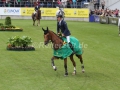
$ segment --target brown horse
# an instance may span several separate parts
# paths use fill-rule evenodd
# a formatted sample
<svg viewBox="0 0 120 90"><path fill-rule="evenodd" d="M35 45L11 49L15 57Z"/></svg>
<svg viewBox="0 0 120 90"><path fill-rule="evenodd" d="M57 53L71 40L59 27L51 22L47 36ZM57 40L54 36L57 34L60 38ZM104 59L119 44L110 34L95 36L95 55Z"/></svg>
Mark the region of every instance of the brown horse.
<svg viewBox="0 0 120 90"><path fill-rule="evenodd" d="M53 48L55 51L61 49L61 48L64 44L64 41L56 34L52 31L49 30L47 26L47 30L46 30L42 28L42 29L44 32L44 44L46 45L51 41L53 45ZM73 75L77 74L76 73L76 64L73 57L74 54L72 52L69 57L70 57L70 61L71 60L74 67ZM56 65L55 67L54 59L58 59L61 58L54 55L53 56L51 59L52 66L55 71L57 70ZM84 68L82 56L82 54L80 54L80 55L75 53L76 55L79 59L82 65L81 68L82 68L82 72L86 71L84 69ZM68 74L67 65L67 58L68 57L64 58L64 64L65 72L65 76L69 75ZM67 52L63 53L66 54L66 53ZM65 47L64 49L66 49ZM79 41L78 42L79 44Z"/></svg>
<svg viewBox="0 0 120 90"><path fill-rule="evenodd" d="M32 13L33 25L34 26L35 26L35 22L37 19L37 26L41 25L40 24L41 14L41 10L37 10L37 12L34 16L34 13Z"/></svg>

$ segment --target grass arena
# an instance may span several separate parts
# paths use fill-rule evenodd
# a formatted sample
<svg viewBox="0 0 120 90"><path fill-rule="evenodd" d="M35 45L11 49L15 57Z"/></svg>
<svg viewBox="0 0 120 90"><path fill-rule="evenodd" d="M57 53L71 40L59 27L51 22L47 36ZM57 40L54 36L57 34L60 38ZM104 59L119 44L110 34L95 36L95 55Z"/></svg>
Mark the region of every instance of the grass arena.
<svg viewBox="0 0 120 90"><path fill-rule="evenodd" d="M81 65L78 58L74 56L76 64L77 74L73 76L72 74L73 68L72 64L69 58L68 59L68 73L69 73L68 77L64 77L64 68L63 61L61 60L55 60L55 63L57 67L57 71L54 71L51 66L51 58L53 54L53 51L50 45L50 43L48 46L44 46L44 39L43 35L42 27L45 28L48 26L50 30L56 32L56 21L48 20L41 20L40 22L40 26L33 26L32 23L32 19L30 20L12 20L12 24L19 27L23 28L23 32L16 32L0 31L0 90L119 90L120 86L120 60L120 38L118 35L118 28L116 25L112 25L95 23L72 21L67 21L68 26L72 34L72 36L74 36L81 42L83 50L84 50L83 57L84 64L85 68L85 73L81 73ZM31 44L35 47L35 51L10 51L6 50L7 43L8 39L9 38L16 35L21 36L25 35L26 36L31 36L33 43ZM4 20L0 20L0 23L4 23Z"/></svg>

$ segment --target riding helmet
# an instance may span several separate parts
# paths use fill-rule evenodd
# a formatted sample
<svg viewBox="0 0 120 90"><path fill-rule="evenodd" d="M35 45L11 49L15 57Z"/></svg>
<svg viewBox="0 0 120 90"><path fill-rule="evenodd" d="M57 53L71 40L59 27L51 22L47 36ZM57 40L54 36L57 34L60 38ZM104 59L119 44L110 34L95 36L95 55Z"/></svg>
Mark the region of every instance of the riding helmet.
<svg viewBox="0 0 120 90"><path fill-rule="evenodd" d="M63 18L63 16L61 15L57 15L57 19L58 17Z"/></svg>

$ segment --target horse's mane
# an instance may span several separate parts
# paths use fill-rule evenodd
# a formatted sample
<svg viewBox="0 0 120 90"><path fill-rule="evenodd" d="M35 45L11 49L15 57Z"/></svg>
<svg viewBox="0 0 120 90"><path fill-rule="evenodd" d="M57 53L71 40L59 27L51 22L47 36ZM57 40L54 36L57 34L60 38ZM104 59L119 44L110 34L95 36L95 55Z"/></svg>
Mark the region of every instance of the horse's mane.
<svg viewBox="0 0 120 90"><path fill-rule="evenodd" d="M56 35L57 37L63 41L63 39L62 39L54 32L50 30L48 31L50 31Z"/></svg>

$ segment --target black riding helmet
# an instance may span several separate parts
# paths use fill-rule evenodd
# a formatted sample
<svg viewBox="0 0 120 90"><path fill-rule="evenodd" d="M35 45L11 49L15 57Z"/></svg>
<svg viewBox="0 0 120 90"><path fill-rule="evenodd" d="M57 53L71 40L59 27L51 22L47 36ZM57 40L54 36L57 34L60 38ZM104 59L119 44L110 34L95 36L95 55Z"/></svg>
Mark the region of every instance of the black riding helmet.
<svg viewBox="0 0 120 90"><path fill-rule="evenodd" d="M63 18L63 16L61 15L57 15L57 19L58 17Z"/></svg>

